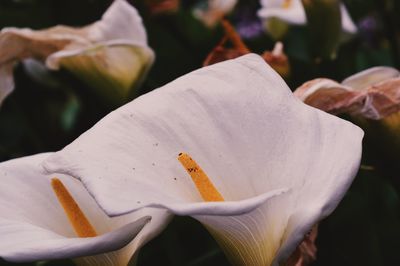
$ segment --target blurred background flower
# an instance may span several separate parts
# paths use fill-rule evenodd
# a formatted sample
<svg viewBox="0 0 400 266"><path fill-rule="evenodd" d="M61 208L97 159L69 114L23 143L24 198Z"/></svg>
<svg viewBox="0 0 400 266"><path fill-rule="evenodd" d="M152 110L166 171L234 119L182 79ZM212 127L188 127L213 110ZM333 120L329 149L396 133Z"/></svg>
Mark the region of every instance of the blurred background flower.
<svg viewBox="0 0 400 266"><path fill-rule="evenodd" d="M307 25L307 9L314 8L312 9L318 8L318 1L310 0L261 0L261 8L258 12L258 16L264 20L264 26L274 39L282 39L288 28L289 24L298 25ZM357 30L346 8L343 4L336 1L340 7L340 14L337 19L340 23L342 30L347 33L354 34ZM327 2L335 3L335 1L324 1ZM316 12L321 12L321 9Z"/></svg>
<svg viewBox="0 0 400 266"><path fill-rule="evenodd" d="M116 105L126 102L132 94L134 89L143 81L154 59L154 54L147 44L147 36L140 17L136 10L124 0L117 0L110 7L103 16L101 20L82 28L75 28L64 26L56 26L45 30L35 31L29 29L3 28L0 34L0 73L4 73L0 77L3 87L0 88L0 102L13 90L12 69L17 61L27 58L34 58L46 63L48 69L57 70L63 67L88 84L94 92L105 98L109 103Z"/></svg>
<svg viewBox="0 0 400 266"><path fill-rule="evenodd" d="M365 146L371 150L370 158L372 162L381 171L387 173L394 183L397 189L400 191L400 178L389 173L397 173L400 169L397 162L398 155L400 151L400 140L399 135L400 131L400 72L394 68L388 67L374 67L355 74L347 78L340 83L324 78L315 79L305 83L295 90L294 94L305 103L330 113L341 115L346 114L355 123L365 129L366 133L366 137Z"/></svg>

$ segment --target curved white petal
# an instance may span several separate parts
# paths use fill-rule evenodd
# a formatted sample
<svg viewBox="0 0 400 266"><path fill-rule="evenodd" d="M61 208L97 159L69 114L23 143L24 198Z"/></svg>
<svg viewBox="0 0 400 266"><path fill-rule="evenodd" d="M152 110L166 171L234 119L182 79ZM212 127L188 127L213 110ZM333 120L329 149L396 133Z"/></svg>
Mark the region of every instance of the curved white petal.
<svg viewBox="0 0 400 266"><path fill-rule="evenodd" d="M341 16L341 20L342 28L345 32L352 34L356 33L357 32L357 28L353 21L344 4L342 2L340 5Z"/></svg>
<svg viewBox="0 0 400 266"><path fill-rule="evenodd" d="M285 8L284 5L284 1L280 0L281 1L270 1L274 3L270 3L269 1L261 1L262 7L258 12L258 16L263 19L274 18L278 18L288 23L298 25L302 25L306 24L306 16L304 8L300 0L291 0L289 6Z"/></svg>
<svg viewBox="0 0 400 266"><path fill-rule="evenodd" d="M342 81L343 85L350 87L355 90L367 89L370 86L374 85L392 78L399 77L400 73L397 69L390 67L373 67L368 69L367 69L351 76Z"/></svg>
<svg viewBox="0 0 400 266"><path fill-rule="evenodd" d="M106 212L111 215L119 215L147 206L163 207L181 214L192 215L204 223L215 234L223 234L223 242L251 241L244 246L253 246L252 242L269 247L264 251L252 253L269 258L283 259L301 240L299 235L306 233L313 224L330 213L344 194L358 169L361 151L362 130L350 123L303 104L294 96L281 78L258 55L248 55L227 61L197 70L182 77L157 90L143 96L113 112L63 150L50 156L43 164L48 171L69 174L80 179ZM186 152L193 157L210 177L227 202L217 203L204 203L192 182L176 158L179 152ZM242 213L226 211L233 200L239 205L248 200L281 188L289 188L288 192L276 197L270 197L261 205L254 199L255 208L243 208ZM241 226L250 219L254 219L252 228L268 233L259 235L260 241L249 240L256 231L242 232ZM242 216L224 231L223 226L226 220L236 216ZM182 212L175 206L188 206Z"/></svg>
<svg viewBox="0 0 400 266"><path fill-rule="evenodd" d="M0 187L0 256L9 261L20 262L48 259L71 258L94 255L100 253L113 251L130 244L119 252L125 256L115 256L114 260L125 261L125 264L137 250L141 246L155 233L162 229L171 216L164 211L144 209L140 212L111 219L102 211L80 182L68 176L57 175L69 190L100 236L91 238L77 238L50 186L50 179L55 176L44 176L39 163L51 154L41 154L33 156L26 157L5 162L0 164L0 176L2 185Z"/></svg>

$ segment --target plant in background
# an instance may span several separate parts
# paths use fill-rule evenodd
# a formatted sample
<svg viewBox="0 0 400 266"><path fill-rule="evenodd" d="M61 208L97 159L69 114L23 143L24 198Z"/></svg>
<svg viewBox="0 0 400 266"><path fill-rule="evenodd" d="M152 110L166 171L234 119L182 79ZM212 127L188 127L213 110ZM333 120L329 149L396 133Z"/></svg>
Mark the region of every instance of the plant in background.
<svg viewBox="0 0 400 266"><path fill-rule="evenodd" d="M261 57L251 54L194 71L161 88L139 98L108 115L95 126L62 150L46 158L43 165L49 174L61 173L78 178L108 215L116 216L134 212L145 207L158 208L179 215L188 215L200 221L215 238L234 265L277 265L286 261L313 226L333 211L350 185L359 167L361 148L362 130L350 123L305 105L296 99L279 75L270 68Z"/></svg>
<svg viewBox="0 0 400 266"><path fill-rule="evenodd" d="M154 54L152 50L147 44L147 36L140 17L136 9L123 0L116 0L105 13L101 20L82 28L75 28L64 26L59 26L37 31L29 29L5 28L0 32L0 101L4 100L7 95L12 92L14 85L12 73L14 65L21 60L28 58L34 58L44 62L49 69L56 70L62 68L67 70L86 83L98 94L113 104L119 104L129 99L144 79L154 60Z"/></svg>
<svg viewBox="0 0 400 266"><path fill-rule="evenodd" d="M297 25L306 25L309 18L306 16L306 12L304 6L312 6L313 1L308 1L294 0L260 0L261 8L258 12L259 17L264 20L265 29L274 39L279 40L283 38L287 32L290 24ZM340 4L340 8L339 21L341 21L341 28L347 33L354 34L357 30L347 10L343 4Z"/></svg>

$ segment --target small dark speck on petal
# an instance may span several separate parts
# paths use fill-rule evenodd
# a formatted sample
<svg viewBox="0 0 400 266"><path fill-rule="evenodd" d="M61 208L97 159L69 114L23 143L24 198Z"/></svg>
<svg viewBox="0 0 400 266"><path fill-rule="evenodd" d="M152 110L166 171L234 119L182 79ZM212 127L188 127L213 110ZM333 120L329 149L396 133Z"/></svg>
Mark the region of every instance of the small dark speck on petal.
<svg viewBox="0 0 400 266"><path fill-rule="evenodd" d="M155 166L155 163L152 163L153 166Z"/></svg>
<svg viewBox="0 0 400 266"><path fill-rule="evenodd" d="M158 143L154 143L153 146L158 146Z"/></svg>
<svg viewBox="0 0 400 266"><path fill-rule="evenodd" d="M142 202L138 201L137 200L137 204L140 204Z"/></svg>
<svg viewBox="0 0 400 266"><path fill-rule="evenodd" d="M135 170L135 167L133 167L132 170Z"/></svg>

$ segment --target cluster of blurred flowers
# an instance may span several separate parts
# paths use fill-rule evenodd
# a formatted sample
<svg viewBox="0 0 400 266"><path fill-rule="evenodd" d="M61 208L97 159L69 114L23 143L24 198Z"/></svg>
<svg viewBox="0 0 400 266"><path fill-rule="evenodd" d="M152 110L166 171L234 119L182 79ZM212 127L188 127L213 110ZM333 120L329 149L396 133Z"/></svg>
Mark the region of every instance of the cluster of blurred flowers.
<svg viewBox="0 0 400 266"><path fill-rule="evenodd" d="M357 29L344 5L338 1L263 0L255 18L244 13L245 20L237 24L237 29L224 17L234 9L237 1L210 0L194 8L193 14L208 27L222 26L224 33L221 40L204 60L204 67L180 78L119 108L59 152L38 154L1 163L0 212L0 256L8 261L20 262L66 258L72 258L80 265L124 265L135 261L139 249L163 230L174 215L190 216L202 223L216 240L234 265L306 265L315 259L317 224L334 210L349 187L359 168L363 131L353 124L331 115L348 114L365 129L365 121L390 119L400 111L399 98L400 73L394 68L378 67L363 71L340 82L324 78L309 81L292 93L282 78L290 77L291 67L282 41L291 24L304 25L309 21L311 32L321 40L317 57L332 57L341 41L356 33ZM65 69L86 83L101 97L117 105L127 102L144 80L155 59L154 51L148 46L146 31L137 10L124 0L115 0L99 21L81 28L62 26L41 30L6 28L0 32L0 102L14 90L13 69L18 62L31 58L39 61L52 70ZM264 29L276 42L274 48L256 56L244 41ZM175 12L182 3L177 0L145 0L153 15ZM329 23L314 23L324 15ZM325 34L334 36L323 44Z"/></svg>

